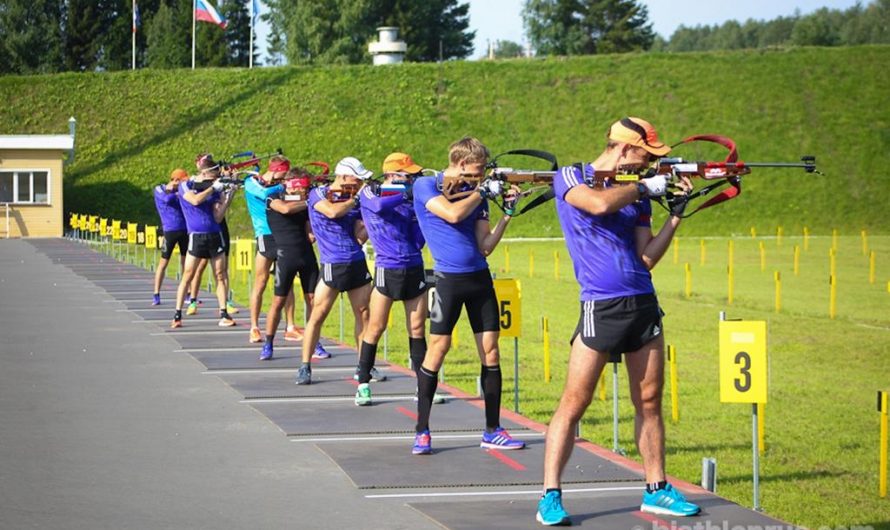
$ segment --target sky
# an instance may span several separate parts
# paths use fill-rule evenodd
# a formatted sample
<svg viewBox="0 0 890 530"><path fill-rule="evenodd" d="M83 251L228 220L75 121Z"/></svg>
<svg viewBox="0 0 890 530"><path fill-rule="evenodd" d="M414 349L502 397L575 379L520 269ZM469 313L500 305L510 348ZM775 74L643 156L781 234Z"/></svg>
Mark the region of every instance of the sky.
<svg viewBox="0 0 890 530"><path fill-rule="evenodd" d="M681 25L689 26L721 24L726 21L734 19L742 22L750 18L764 20L793 15L797 9L804 15L822 7L845 9L854 5L857 0L641 0L648 9L649 19L656 33L667 39ZM489 41L509 40L525 45L521 14L525 0L470 0L470 29L476 31L475 50L470 57L477 58L486 55ZM264 58L265 41L268 28L261 24L257 28L257 45ZM864 0L862 5L867 5L870 0Z"/></svg>

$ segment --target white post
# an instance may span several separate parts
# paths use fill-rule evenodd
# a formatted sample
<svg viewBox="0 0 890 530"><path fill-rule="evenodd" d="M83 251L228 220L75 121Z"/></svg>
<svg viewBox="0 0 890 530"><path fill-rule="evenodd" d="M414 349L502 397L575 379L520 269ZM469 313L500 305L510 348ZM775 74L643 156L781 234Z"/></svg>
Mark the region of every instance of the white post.
<svg viewBox="0 0 890 530"><path fill-rule="evenodd" d="M249 56L249 68L253 68L254 27L255 20L256 14L255 9L255 0L251 0L251 11L250 35Z"/></svg>
<svg viewBox="0 0 890 530"><path fill-rule="evenodd" d="M10 239L10 226L9 207L9 203L5 203L6 209L5 215L6 219L6 239Z"/></svg>
<svg viewBox="0 0 890 530"><path fill-rule="evenodd" d="M192 25L192 52L191 67L194 71L195 67L195 52L196 48L195 44L196 38L196 1L198 0L193 0L192 5L193 24Z"/></svg>
<svg viewBox="0 0 890 530"><path fill-rule="evenodd" d="M131 40L132 56L132 64L131 69L134 70L136 69L136 20L136 0L133 0L132 5L132 36Z"/></svg>

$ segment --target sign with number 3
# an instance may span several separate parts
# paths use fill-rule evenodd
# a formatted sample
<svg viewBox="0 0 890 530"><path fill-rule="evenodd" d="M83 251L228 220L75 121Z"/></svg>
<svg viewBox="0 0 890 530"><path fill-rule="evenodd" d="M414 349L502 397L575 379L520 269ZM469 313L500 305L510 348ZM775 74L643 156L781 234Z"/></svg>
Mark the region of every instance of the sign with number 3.
<svg viewBox="0 0 890 530"><path fill-rule="evenodd" d="M765 321L721 321L719 331L720 355L720 401L726 403L767 403L767 391L768 369L766 345L767 329Z"/></svg>

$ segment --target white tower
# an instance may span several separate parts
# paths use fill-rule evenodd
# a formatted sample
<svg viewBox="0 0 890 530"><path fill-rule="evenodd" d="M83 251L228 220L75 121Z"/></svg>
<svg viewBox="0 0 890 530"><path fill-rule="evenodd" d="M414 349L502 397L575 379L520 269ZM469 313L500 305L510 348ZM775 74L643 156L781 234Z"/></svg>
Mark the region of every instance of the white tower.
<svg viewBox="0 0 890 530"><path fill-rule="evenodd" d="M378 41L369 43L369 52L373 57L373 65L399 64L403 62L404 56L407 50L407 43L398 40L398 27L377 27L379 34Z"/></svg>

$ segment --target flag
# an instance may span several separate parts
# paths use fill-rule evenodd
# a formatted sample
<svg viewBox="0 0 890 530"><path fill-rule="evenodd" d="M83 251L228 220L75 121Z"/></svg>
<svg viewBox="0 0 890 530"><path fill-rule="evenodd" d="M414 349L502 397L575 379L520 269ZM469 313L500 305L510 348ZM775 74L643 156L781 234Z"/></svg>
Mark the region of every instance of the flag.
<svg viewBox="0 0 890 530"><path fill-rule="evenodd" d="M255 23L257 17L259 14L259 5L258 0L252 0L252 15Z"/></svg>
<svg viewBox="0 0 890 530"><path fill-rule="evenodd" d="M209 0L196 0L195 5L195 16L196 20L214 24L224 29L227 27L227 21L222 17Z"/></svg>
<svg viewBox="0 0 890 530"><path fill-rule="evenodd" d="M141 26L141 16L139 10L138 5L134 1L133 8L133 20L132 29L133 33L136 33L138 28Z"/></svg>

